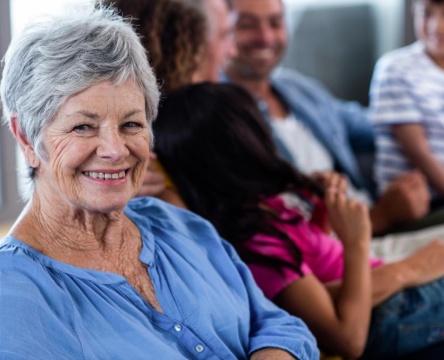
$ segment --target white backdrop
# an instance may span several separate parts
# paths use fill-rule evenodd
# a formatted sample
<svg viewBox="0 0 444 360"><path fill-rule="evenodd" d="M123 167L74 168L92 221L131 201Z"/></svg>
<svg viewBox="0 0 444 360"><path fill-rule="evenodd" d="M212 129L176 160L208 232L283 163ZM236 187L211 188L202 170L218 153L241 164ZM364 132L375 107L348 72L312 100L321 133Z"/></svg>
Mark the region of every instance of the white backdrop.
<svg viewBox="0 0 444 360"><path fill-rule="evenodd" d="M10 0L11 4L11 30L13 35L21 30L27 21L35 17L36 16L53 14L59 12L72 4L77 4L89 2L91 0L20 0Z"/></svg>

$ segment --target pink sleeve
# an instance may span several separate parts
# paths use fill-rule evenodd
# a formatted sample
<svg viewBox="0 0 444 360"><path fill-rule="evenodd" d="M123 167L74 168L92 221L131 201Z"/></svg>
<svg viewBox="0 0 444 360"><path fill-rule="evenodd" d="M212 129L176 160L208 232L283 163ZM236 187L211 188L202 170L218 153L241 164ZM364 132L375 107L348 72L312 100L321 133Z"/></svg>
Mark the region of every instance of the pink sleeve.
<svg viewBox="0 0 444 360"><path fill-rule="evenodd" d="M257 264L249 264L249 267L257 284L262 290L267 298L272 299L294 281L301 277L295 270L290 268L287 266L281 266L279 269L269 266ZM312 274L311 269L304 262L301 266L302 275Z"/></svg>
<svg viewBox="0 0 444 360"><path fill-rule="evenodd" d="M384 264L384 261L382 259L374 258L370 258L370 262L371 268L375 268Z"/></svg>

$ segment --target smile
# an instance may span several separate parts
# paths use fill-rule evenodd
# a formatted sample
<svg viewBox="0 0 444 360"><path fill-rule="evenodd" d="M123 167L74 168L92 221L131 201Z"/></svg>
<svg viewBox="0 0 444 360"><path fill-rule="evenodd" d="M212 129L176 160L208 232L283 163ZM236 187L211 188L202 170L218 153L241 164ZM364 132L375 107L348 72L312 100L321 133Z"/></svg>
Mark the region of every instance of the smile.
<svg viewBox="0 0 444 360"><path fill-rule="evenodd" d="M274 58L275 54L275 51L271 49L267 48L269 49L255 49L251 51L251 56L255 59L262 60L266 60Z"/></svg>
<svg viewBox="0 0 444 360"><path fill-rule="evenodd" d="M122 171L118 173L112 173L92 172L83 172L86 176L92 178L97 179L95 178L108 180L113 179L121 179L125 177L125 171Z"/></svg>

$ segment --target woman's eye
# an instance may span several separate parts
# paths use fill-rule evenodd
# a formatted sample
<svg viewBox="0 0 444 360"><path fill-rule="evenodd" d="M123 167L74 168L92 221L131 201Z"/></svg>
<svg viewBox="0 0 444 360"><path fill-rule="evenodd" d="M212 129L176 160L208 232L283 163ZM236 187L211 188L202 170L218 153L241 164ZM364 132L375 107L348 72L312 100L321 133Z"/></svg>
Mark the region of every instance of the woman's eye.
<svg viewBox="0 0 444 360"><path fill-rule="evenodd" d="M80 132L85 132L91 129L91 126L84 124L79 125L75 126L73 130L76 132L82 133Z"/></svg>
<svg viewBox="0 0 444 360"><path fill-rule="evenodd" d="M143 128L144 127L142 123L135 121L130 121L123 124L123 128L126 129L130 131L136 131Z"/></svg>
<svg viewBox="0 0 444 360"><path fill-rule="evenodd" d="M139 123L135 122L127 122L123 125L126 127L133 128L137 127L141 127L141 125Z"/></svg>

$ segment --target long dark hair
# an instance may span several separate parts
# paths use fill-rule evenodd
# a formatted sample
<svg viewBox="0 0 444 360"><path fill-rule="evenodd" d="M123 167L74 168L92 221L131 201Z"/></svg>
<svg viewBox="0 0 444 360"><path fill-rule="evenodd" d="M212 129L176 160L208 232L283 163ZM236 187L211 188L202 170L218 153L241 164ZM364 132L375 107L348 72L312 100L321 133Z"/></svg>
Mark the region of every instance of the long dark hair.
<svg viewBox="0 0 444 360"><path fill-rule="evenodd" d="M242 253L242 243L258 232L278 236L288 241L288 236L279 232L269 223L274 214L260 206L261 200L291 190L309 190L321 196L322 192L310 179L299 173L289 164L278 156L268 125L263 119L256 102L246 90L234 84L220 84L202 83L184 87L170 94L160 105L158 117L154 124L155 148L160 161L173 180L189 209L204 217L213 223L223 237L230 241ZM295 248L295 255L300 262L300 251Z"/></svg>

